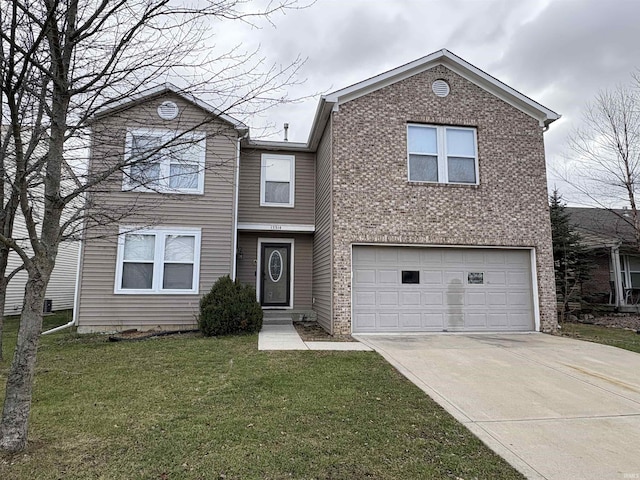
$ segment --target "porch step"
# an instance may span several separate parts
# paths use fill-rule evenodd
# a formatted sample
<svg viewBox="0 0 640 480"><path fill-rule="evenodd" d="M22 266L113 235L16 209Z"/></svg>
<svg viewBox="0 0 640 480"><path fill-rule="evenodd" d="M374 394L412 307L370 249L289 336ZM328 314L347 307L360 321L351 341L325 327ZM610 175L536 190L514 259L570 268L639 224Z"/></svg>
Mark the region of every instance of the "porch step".
<svg viewBox="0 0 640 480"><path fill-rule="evenodd" d="M292 323L292 317L290 313L286 313L279 311L263 311L263 324L270 325L286 325Z"/></svg>
<svg viewBox="0 0 640 480"><path fill-rule="evenodd" d="M263 325L285 325L292 324L292 320L291 317L270 318L264 317L263 320Z"/></svg>

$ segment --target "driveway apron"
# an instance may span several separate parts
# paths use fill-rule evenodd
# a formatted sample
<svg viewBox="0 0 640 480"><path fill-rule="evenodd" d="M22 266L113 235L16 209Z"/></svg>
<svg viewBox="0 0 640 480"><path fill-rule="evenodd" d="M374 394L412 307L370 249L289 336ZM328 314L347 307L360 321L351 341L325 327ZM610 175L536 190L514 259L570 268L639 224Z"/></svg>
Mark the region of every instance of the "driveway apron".
<svg viewBox="0 0 640 480"><path fill-rule="evenodd" d="M358 339L375 349L410 380L428 394L494 450L530 479L640 479L640 354L603 345L536 333L531 334L423 335L357 335Z"/></svg>

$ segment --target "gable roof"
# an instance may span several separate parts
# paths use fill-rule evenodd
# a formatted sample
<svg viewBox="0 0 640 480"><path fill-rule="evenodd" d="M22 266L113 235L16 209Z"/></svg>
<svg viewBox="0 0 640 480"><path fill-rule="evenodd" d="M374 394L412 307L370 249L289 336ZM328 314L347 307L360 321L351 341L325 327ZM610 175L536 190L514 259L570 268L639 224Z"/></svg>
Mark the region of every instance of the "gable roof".
<svg viewBox="0 0 640 480"><path fill-rule="evenodd" d="M565 207L565 212L569 214L571 223L583 237L585 245L596 246L635 245L635 234L628 211L623 209L619 209L611 210L599 208Z"/></svg>
<svg viewBox="0 0 640 480"><path fill-rule="evenodd" d="M446 49L442 49L426 56L342 89L330 93L321 97L307 143L312 149L316 148L331 110L345 103L440 65L444 66L471 82L539 121L541 126L547 127L554 121L560 118L559 114L533 100L459 57Z"/></svg>
<svg viewBox="0 0 640 480"><path fill-rule="evenodd" d="M230 124L237 130L242 131L248 131L248 126L242 122L226 114L222 111L201 100L189 93L170 83L166 83L144 90L138 93L111 103L107 106L99 109L93 117L98 118L132 106L143 102L155 97L168 93L172 93L194 105Z"/></svg>

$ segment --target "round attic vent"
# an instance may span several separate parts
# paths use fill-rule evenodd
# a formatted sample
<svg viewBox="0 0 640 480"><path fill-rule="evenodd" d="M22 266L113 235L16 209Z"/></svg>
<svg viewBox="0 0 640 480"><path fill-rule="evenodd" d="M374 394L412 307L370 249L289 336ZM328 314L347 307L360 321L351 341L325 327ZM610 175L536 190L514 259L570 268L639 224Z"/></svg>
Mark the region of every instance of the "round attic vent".
<svg viewBox="0 0 640 480"><path fill-rule="evenodd" d="M436 80L432 85L432 89L436 96L441 97L446 97L450 92L450 88L447 82L443 80Z"/></svg>
<svg viewBox="0 0 640 480"><path fill-rule="evenodd" d="M176 103L172 101L164 101L159 105L157 110L159 117L165 120L171 120L176 118L179 112L179 109Z"/></svg>

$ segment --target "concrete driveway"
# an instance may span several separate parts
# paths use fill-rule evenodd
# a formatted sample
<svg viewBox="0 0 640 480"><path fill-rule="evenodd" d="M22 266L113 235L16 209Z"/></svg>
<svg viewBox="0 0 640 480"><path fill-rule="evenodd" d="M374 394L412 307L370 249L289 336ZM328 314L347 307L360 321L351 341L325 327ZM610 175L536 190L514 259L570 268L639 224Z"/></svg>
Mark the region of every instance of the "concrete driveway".
<svg viewBox="0 0 640 480"><path fill-rule="evenodd" d="M640 479L640 355L608 346L535 333L531 334L469 335L355 335L358 339L375 349L410 380L428 394L493 449L529 478L540 479Z"/></svg>

